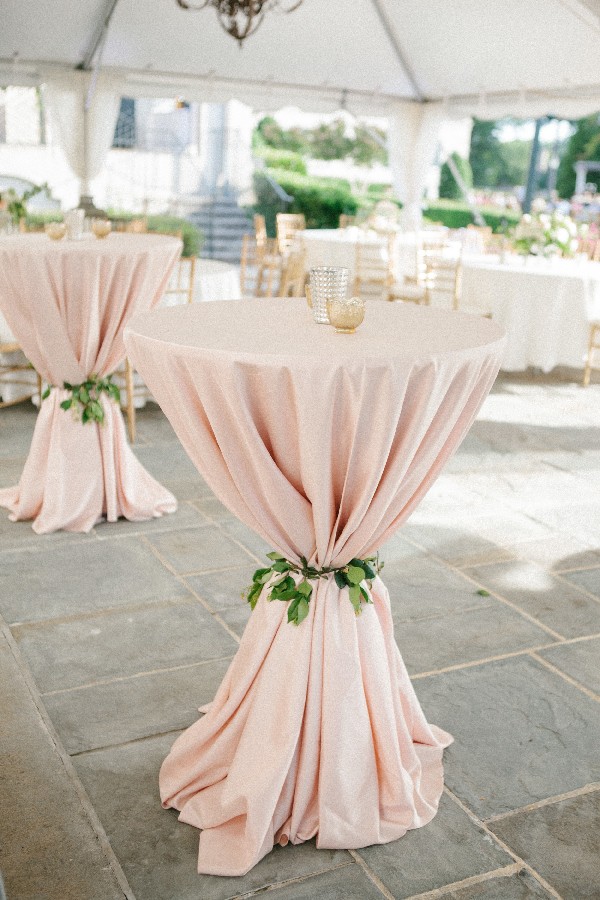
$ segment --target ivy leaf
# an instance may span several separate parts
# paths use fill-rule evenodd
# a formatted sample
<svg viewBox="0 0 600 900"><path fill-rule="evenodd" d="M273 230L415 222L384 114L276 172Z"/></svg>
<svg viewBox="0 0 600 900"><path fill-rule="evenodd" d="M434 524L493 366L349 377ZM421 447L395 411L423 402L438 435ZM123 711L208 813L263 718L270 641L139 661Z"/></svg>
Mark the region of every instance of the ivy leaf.
<svg viewBox="0 0 600 900"><path fill-rule="evenodd" d="M298 625L307 617L309 610L309 605L308 600L303 598L298 603L296 619L296 624Z"/></svg>
<svg viewBox="0 0 600 900"><path fill-rule="evenodd" d="M357 566L349 565L347 573L347 578L351 585L358 585L365 578L365 574L362 568Z"/></svg>
<svg viewBox="0 0 600 900"><path fill-rule="evenodd" d="M347 585L347 582L342 572L337 569L334 573L334 578L337 585L340 589L344 589Z"/></svg>
<svg viewBox="0 0 600 900"><path fill-rule="evenodd" d="M285 559L285 557L278 553L274 551L273 551L266 554L267 558L268 558L274 561L283 560Z"/></svg>
<svg viewBox="0 0 600 900"><path fill-rule="evenodd" d="M253 581L258 582L262 577L264 575L272 571L270 567L263 567L265 568L260 568L255 571L253 575Z"/></svg>
<svg viewBox="0 0 600 900"><path fill-rule="evenodd" d="M312 591L312 587L308 581L304 579L297 587L297 592L306 597L310 597Z"/></svg>
<svg viewBox="0 0 600 900"><path fill-rule="evenodd" d="M288 608L287 616L288 622L298 624L297 613L298 607L303 598L301 595L296 595L290 604Z"/></svg>
<svg viewBox="0 0 600 900"><path fill-rule="evenodd" d="M283 601L292 600L297 599L303 595L298 595L296 589L291 589L281 592L283 593L278 593L275 599Z"/></svg>
<svg viewBox="0 0 600 900"><path fill-rule="evenodd" d="M51 391L51 387L49 384L42 394L41 400L42 399L43 400L47 399L50 395Z"/></svg>
<svg viewBox="0 0 600 900"><path fill-rule="evenodd" d="M366 603L372 603L372 600L368 593L366 589L361 585L360 587L360 591L363 598Z"/></svg>
<svg viewBox="0 0 600 900"><path fill-rule="evenodd" d="M369 564L365 563L363 567L363 571L364 571L367 579L371 580L375 578L376 577L376 573L375 571Z"/></svg>
<svg viewBox="0 0 600 900"><path fill-rule="evenodd" d="M71 390L73 389L73 385L65 381L63 383L63 388L67 390Z"/></svg>
<svg viewBox="0 0 600 900"><path fill-rule="evenodd" d="M82 403L86 404L90 401L90 396L88 391L84 385L79 390L78 394L79 398Z"/></svg>
<svg viewBox="0 0 600 900"><path fill-rule="evenodd" d="M349 596L356 615L359 615L361 611L361 593L360 588L358 584L354 584L349 587Z"/></svg>
<svg viewBox="0 0 600 900"><path fill-rule="evenodd" d="M281 572L285 572L289 571L291 567L289 562L283 560L279 560L274 563L272 567L274 571Z"/></svg>
<svg viewBox="0 0 600 900"><path fill-rule="evenodd" d="M489 597L491 593L484 589L480 589L476 591L476 594L483 597Z"/></svg>
<svg viewBox="0 0 600 900"><path fill-rule="evenodd" d="M60 407L64 410L67 410L71 408L72 404L72 399L66 399L60 403Z"/></svg>

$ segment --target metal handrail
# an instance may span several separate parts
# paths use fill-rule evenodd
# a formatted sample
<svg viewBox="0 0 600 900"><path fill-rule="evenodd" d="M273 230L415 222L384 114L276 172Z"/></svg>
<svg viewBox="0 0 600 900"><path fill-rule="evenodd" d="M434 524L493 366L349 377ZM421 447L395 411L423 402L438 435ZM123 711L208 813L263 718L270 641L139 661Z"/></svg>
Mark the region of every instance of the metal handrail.
<svg viewBox="0 0 600 900"><path fill-rule="evenodd" d="M253 157L253 160L256 170L259 170L273 190L279 200L284 204L288 205L294 201L294 196L287 193L281 186L269 173L264 161L258 157Z"/></svg>

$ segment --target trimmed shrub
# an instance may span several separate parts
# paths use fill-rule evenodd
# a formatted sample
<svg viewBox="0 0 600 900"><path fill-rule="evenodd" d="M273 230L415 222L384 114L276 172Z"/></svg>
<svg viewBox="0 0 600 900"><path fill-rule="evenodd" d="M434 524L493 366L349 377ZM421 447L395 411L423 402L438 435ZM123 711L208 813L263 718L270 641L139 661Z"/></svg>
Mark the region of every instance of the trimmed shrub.
<svg viewBox="0 0 600 900"><path fill-rule="evenodd" d="M316 178L282 170L273 169L268 172L286 192L294 198L291 204L285 208L287 212L305 214L307 228L337 228L340 214L355 215L359 205L357 199L352 195L349 182L342 179ZM283 205L262 172L255 172L254 185L257 200L255 211L264 214L272 234L275 214L283 210Z"/></svg>
<svg viewBox="0 0 600 900"><path fill-rule="evenodd" d="M293 172L303 175L307 175L307 169L306 164L301 155L292 151L275 149L267 147L263 147L257 155L264 159L266 166L270 169L275 169Z"/></svg>
<svg viewBox="0 0 600 900"><path fill-rule="evenodd" d="M461 200L463 195L459 186L455 179L447 162L442 165L440 176L439 194L440 198L445 198L457 200ZM471 189L473 185L473 175L469 161L460 156L458 153L454 152L451 157L467 189Z"/></svg>
<svg viewBox="0 0 600 900"><path fill-rule="evenodd" d="M182 256L199 256L203 241L203 236L201 230L188 220L168 215L151 215L146 217L148 232L156 232L173 233L182 232L183 247ZM111 220L127 222L141 217L132 213L108 209L107 214Z"/></svg>
<svg viewBox="0 0 600 900"><path fill-rule="evenodd" d="M464 228L468 225L474 223L473 214L466 204L441 199L425 206L423 213L426 219L442 224L447 227L453 229ZM507 227L515 225L521 218L521 213L517 211L483 207L479 210L486 224L492 227L494 233L501 232Z"/></svg>

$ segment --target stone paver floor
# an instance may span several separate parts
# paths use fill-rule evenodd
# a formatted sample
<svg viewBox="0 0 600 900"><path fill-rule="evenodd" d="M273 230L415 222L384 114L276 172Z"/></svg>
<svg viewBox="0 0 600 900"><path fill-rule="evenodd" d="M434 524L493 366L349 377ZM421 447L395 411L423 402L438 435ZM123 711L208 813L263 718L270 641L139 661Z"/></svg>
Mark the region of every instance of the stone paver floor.
<svg viewBox="0 0 600 900"><path fill-rule="evenodd" d="M317 850L313 843L276 849L242 879L196 875L197 833L159 805L157 769L177 734L196 719L198 706L210 700L235 650L249 614L239 594L268 548L227 513L195 471L156 405L140 411L137 454L151 472L175 492L181 504L178 514L148 523L101 524L90 535L35 536L29 525L0 518L1 695L0 862L9 900L220 900L266 893L275 900L446 897L455 900L600 899L600 384L582 390L565 372L555 376L501 377L461 449L408 524L384 548L384 578L391 592L397 640L429 720L452 732L456 741L445 754L446 787L436 820L394 843L351 851ZM35 410L24 406L0 412L0 486L17 480L33 430Z"/></svg>

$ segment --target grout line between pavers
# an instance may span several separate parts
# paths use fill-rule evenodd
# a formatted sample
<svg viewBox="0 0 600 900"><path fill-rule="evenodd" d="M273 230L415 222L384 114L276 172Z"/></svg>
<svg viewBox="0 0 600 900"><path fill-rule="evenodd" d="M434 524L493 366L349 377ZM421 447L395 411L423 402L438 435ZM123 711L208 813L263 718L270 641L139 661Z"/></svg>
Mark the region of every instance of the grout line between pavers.
<svg viewBox="0 0 600 900"><path fill-rule="evenodd" d="M565 573L570 573L582 571L589 571L600 568L600 563L592 565L561 568L552 570L553 574L561 575Z"/></svg>
<svg viewBox="0 0 600 900"><path fill-rule="evenodd" d="M133 604L128 604L110 607L103 607L91 610L83 610L79 612L47 619L28 621L15 621L8 624L11 629L33 629L50 625L61 625L100 617L109 616L121 612L130 613L144 610L192 604L191 590L186 587L188 595L172 598Z"/></svg>
<svg viewBox="0 0 600 900"><path fill-rule="evenodd" d="M532 811L570 799L600 791L600 782L593 782L581 788L543 799L525 806L492 816L483 820L487 826L488 825L514 816Z"/></svg>
<svg viewBox="0 0 600 900"><path fill-rule="evenodd" d="M146 741L171 735L179 734L186 730L189 726L182 726L177 728L168 729L164 731L152 734L142 736L128 740L77 751L70 754L70 758L76 758L102 752L109 750L121 749L139 744Z"/></svg>
<svg viewBox="0 0 600 900"><path fill-rule="evenodd" d="M452 571L469 581L474 585L487 590L488 594L507 606L560 642L564 642L566 638L528 613L512 601L509 600L498 593L485 587L482 582L478 581L455 565L432 553L423 545L412 539L407 537L406 539L416 547L421 550L430 558L436 562L446 566Z"/></svg>
<svg viewBox="0 0 600 900"><path fill-rule="evenodd" d="M374 872L357 850L353 849L349 849L348 851L352 857L369 879L386 899L387 900L394 900L394 896Z"/></svg>
<svg viewBox="0 0 600 900"><path fill-rule="evenodd" d="M556 572L558 573L553 573L554 576L560 584L573 590L573 589L593 600L595 603L600 604L600 597L599 597L580 585L574 583L563 577L562 573Z"/></svg>
<svg viewBox="0 0 600 900"><path fill-rule="evenodd" d="M463 889L474 885L478 885L499 877L509 877L516 874L521 870L520 863L516 862L506 866L484 873L468 877L459 881L436 888L429 891L410 896L405 900L435 900L440 897L446 896L448 893Z"/></svg>
<svg viewBox="0 0 600 900"><path fill-rule="evenodd" d="M137 672L130 675L109 677L71 687L39 692L41 697L46 697L53 696L86 690L90 688L128 681L136 679L141 679L159 674L169 673L209 665L216 662L220 662L233 659L233 656L224 656L185 664Z"/></svg>
<svg viewBox="0 0 600 900"><path fill-rule="evenodd" d="M186 590L192 594L193 596L225 630L239 645L240 638L230 627L221 616L210 607L208 603L187 584L184 580L184 576L176 572L173 567L144 535L140 538L147 545L158 560L174 577L178 582L184 586Z"/></svg>
<svg viewBox="0 0 600 900"><path fill-rule="evenodd" d="M597 702L600 702L600 696L544 658L538 655L535 651L531 651L529 655L548 670L557 675L572 686L578 689L591 699Z"/></svg>
<svg viewBox="0 0 600 900"><path fill-rule="evenodd" d="M411 680L416 680L424 678L475 667L497 661L531 655L532 656L540 651L562 647L600 638L600 633L595 633L591 635L584 635L533 647L519 650L484 658L477 660L454 664L440 669L417 673L410 675Z"/></svg>
<svg viewBox="0 0 600 900"><path fill-rule="evenodd" d="M524 869L556 900L563 900L560 894L530 865L523 859L507 844L487 826L485 822L480 818L450 789L445 784L444 792L491 840L512 857L515 862L519 864L519 867Z"/></svg>
<svg viewBox="0 0 600 900"><path fill-rule="evenodd" d="M119 886L127 900L136 900L128 881L92 803L77 773L69 755L66 751L43 704L33 677L10 630L0 616L0 628L8 644L17 665L48 735L64 768L66 774L72 784L84 812L87 817L99 843L109 866Z"/></svg>
<svg viewBox="0 0 600 900"><path fill-rule="evenodd" d="M332 867L332 868L310 873L304 876L300 876L286 880L274 882L241 894L233 895L226 900L247 900L291 885L308 883L313 878L355 865L355 863L348 861Z"/></svg>

